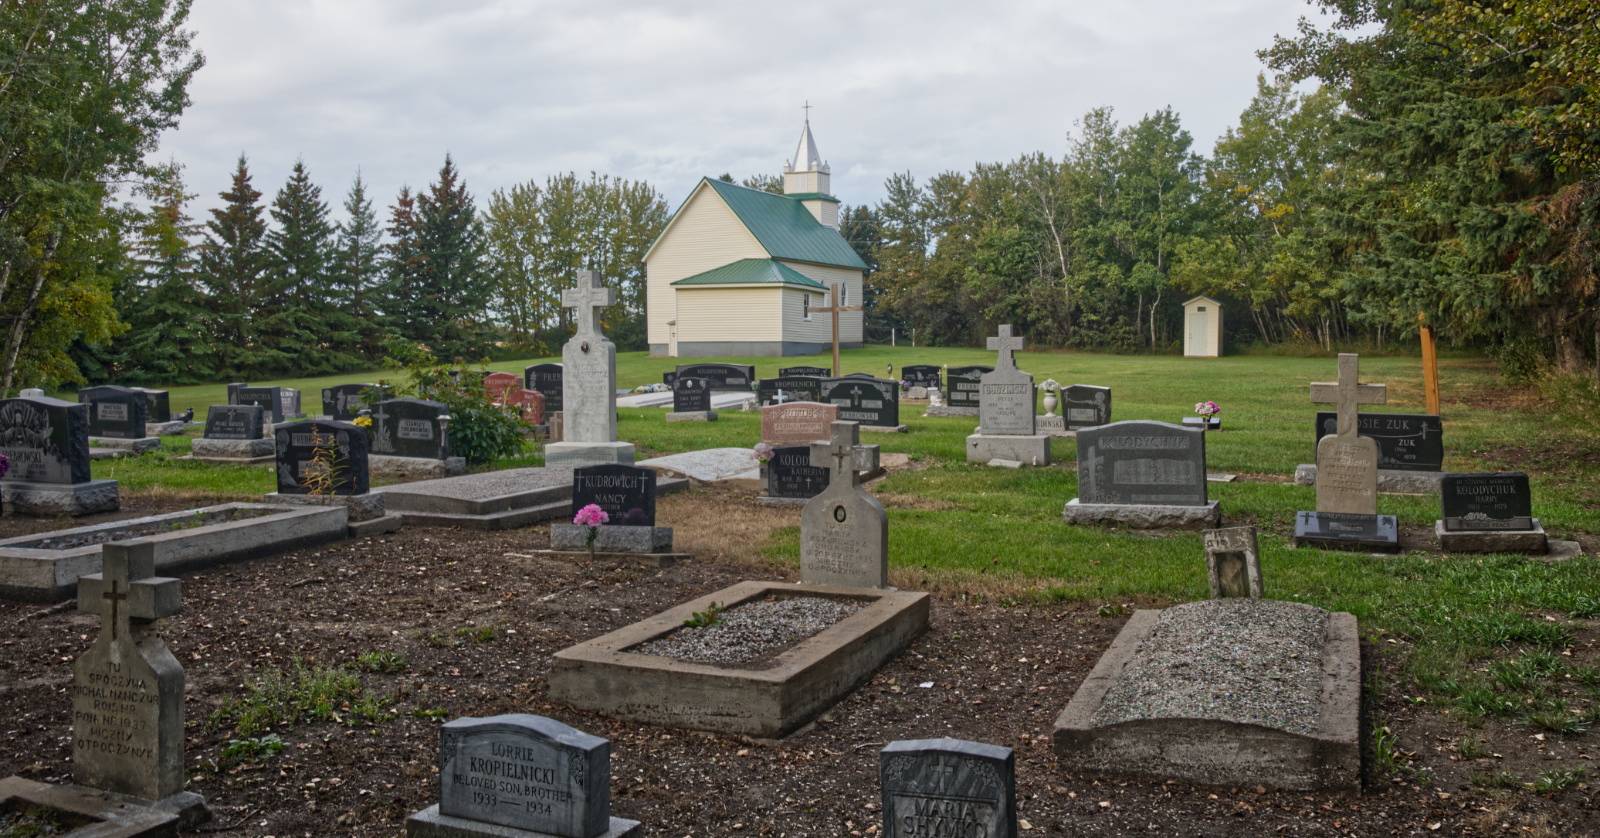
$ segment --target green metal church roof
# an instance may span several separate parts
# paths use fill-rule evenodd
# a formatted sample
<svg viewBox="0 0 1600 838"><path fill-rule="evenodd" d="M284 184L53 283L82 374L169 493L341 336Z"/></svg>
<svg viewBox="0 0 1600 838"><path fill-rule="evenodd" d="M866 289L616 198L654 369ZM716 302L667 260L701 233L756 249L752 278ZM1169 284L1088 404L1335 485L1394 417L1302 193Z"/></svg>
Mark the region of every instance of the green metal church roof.
<svg viewBox="0 0 1600 838"><path fill-rule="evenodd" d="M866 265L838 232L820 223L801 202L793 198L752 189L706 177L704 181L714 189L772 258L866 270Z"/></svg>
<svg viewBox="0 0 1600 838"><path fill-rule="evenodd" d="M671 286L750 284L795 285L826 291L826 286L805 276L797 271L772 259L744 259L673 282Z"/></svg>

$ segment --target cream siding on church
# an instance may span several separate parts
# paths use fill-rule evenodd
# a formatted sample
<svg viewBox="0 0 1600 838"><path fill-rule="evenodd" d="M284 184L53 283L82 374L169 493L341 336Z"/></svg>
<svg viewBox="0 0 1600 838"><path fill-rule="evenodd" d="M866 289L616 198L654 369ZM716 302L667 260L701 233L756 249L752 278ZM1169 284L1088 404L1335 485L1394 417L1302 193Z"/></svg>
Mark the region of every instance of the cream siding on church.
<svg viewBox="0 0 1600 838"><path fill-rule="evenodd" d="M863 292L862 272L856 269L779 260L781 263L830 288L836 283L844 283L848 288L846 305L860 305ZM792 307L786 302L784 309L784 339L789 341L804 340L832 340L831 319L824 320L823 315L814 314L810 322L803 320L799 305L800 297L796 296ZM863 312L845 312L840 314L840 342L845 343L862 342ZM820 322L821 332L814 331ZM830 304L831 300L823 300L824 305ZM819 335L812 339L811 334Z"/></svg>
<svg viewBox="0 0 1600 838"><path fill-rule="evenodd" d="M781 315L783 285L769 287L692 286L677 289L678 343L775 342L782 339L783 321Z"/></svg>
<svg viewBox="0 0 1600 838"><path fill-rule="evenodd" d="M735 338L692 338L685 335L672 282L746 258L768 258L767 252L709 186L701 183L681 209L647 260L648 342L653 345L669 343L669 322L679 318L678 341L708 340L731 340ZM769 319L777 319L778 305L776 297L770 297Z"/></svg>
<svg viewBox="0 0 1600 838"><path fill-rule="evenodd" d="M809 294L812 307L826 304L825 296L821 292L789 286L784 288L783 301L783 340L793 342L831 342L831 315L813 311L810 321L804 318L805 309L804 300ZM841 320L841 336L844 331L846 313Z"/></svg>

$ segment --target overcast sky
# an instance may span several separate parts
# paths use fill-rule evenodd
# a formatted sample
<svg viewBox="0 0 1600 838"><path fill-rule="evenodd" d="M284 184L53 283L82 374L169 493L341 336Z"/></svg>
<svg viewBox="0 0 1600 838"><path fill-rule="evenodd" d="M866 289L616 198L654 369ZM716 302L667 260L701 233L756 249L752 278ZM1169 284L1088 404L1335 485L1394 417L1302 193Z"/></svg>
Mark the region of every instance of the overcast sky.
<svg viewBox="0 0 1600 838"><path fill-rule="evenodd" d="M1250 100L1261 65L1254 53L1316 11L1299 0L956 0L816 0L812 2L540 2L520 0L195 0L191 26L208 61L191 86L193 104L158 152L183 164L199 217L217 203L239 152L248 153L256 187L270 200L299 156L336 207L359 166L381 216L401 185L426 186L450 152L482 206L492 190L566 171L606 173L651 182L675 208L700 176L776 174L793 153L808 99L818 148L833 168L832 192L848 204L879 201L889 174L908 170L919 178L1037 151L1062 154L1075 121L1092 106L1112 105L1123 124L1170 104L1204 155Z"/></svg>

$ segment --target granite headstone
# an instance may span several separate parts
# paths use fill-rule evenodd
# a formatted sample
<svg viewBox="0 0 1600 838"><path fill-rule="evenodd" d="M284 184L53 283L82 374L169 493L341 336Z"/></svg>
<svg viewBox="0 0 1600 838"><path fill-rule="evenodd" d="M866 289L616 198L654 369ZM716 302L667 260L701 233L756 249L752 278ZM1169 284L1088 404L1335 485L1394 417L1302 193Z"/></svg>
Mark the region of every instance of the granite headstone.
<svg viewBox="0 0 1600 838"><path fill-rule="evenodd" d="M1378 450L1378 469L1413 471L1441 471L1443 467L1442 421L1439 416L1426 414L1363 413L1358 415L1358 435L1376 441ZM1333 411L1319 411L1316 418L1317 440L1337 434L1337 413Z"/></svg>
<svg viewBox="0 0 1600 838"><path fill-rule="evenodd" d="M381 385L356 383L340 385L322 389L322 413L337 421L350 421L358 417L370 402L388 397Z"/></svg>
<svg viewBox="0 0 1600 838"><path fill-rule="evenodd" d="M838 420L839 406L814 402L790 402L785 404L768 406L761 409L761 441L773 445L805 445L828 438L831 423Z"/></svg>
<svg viewBox="0 0 1600 838"><path fill-rule="evenodd" d="M1204 431L1154 421L1131 420L1080 430L1077 435L1078 454L1079 500L1085 504L1127 504L1181 506L1204 506L1208 504Z"/></svg>
<svg viewBox="0 0 1600 838"><path fill-rule="evenodd" d="M441 788L437 814L566 838L596 838L609 830L610 741L587 734L554 720L526 714L509 714L491 717L457 719L440 727L439 773Z"/></svg>
<svg viewBox="0 0 1600 838"><path fill-rule="evenodd" d="M264 430L264 409L259 405L213 405L208 412L203 437L207 439L230 440L254 440L263 438Z"/></svg>
<svg viewBox="0 0 1600 838"><path fill-rule="evenodd" d="M233 404L254 404L261 405L267 413L271 422L275 424L285 421L287 414L283 388L274 386L270 387L247 387L240 388L233 393Z"/></svg>
<svg viewBox="0 0 1600 838"><path fill-rule="evenodd" d="M711 410L711 392L709 383L705 378L689 377L677 377L673 385L673 412L702 412Z"/></svg>
<svg viewBox="0 0 1600 838"><path fill-rule="evenodd" d="M1111 388L1076 384L1063 389L1061 395L1060 414L1063 418L1067 429L1074 430L1111 423Z"/></svg>
<svg viewBox="0 0 1600 838"><path fill-rule="evenodd" d="M9 458L10 468L2 478L8 482L27 483L72 484L85 483L91 479L88 438L90 405L71 403L47 397L0 399L0 453Z"/></svg>
<svg viewBox="0 0 1600 838"><path fill-rule="evenodd" d="M439 402L410 398L381 400L371 406L370 449L372 454L429 459L446 459L449 455L447 435L441 431L439 417L449 414L447 406Z"/></svg>
<svg viewBox="0 0 1600 838"><path fill-rule="evenodd" d="M765 406L797 401L817 402L822 400L822 390L824 379L806 376L788 376L772 379L763 379L758 382L757 389L758 404Z"/></svg>
<svg viewBox="0 0 1600 838"><path fill-rule="evenodd" d="M1443 529L1450 531L1528 530L1533 528L1531 496L1528 475L1520 472L1504 473L1479 473L1445 474L1442 480Z"/></svg>
<svg viewBox="0 0 1600 838"><path fill-rule="evenodd" d="M812 464L810 444L775 446L768 464L768 496L780 498L795 498L810 499L828 487L830 472L828 468Z"/></svg>
<svg viewBox="0 0 1600 838"><path fill-rule="evenodd" d="M805 377L822 378L831 377L833 372L829 369L812 366L797 366L795 367L781 368L778 376L782 378L795 377Z"/></svg>
<svg viewBox="0 0 1600 838"><path fill-rule="evenodd" d="M941 367L933 365L906 365L901 368L901 378L911 387L922 387L932 389L937 389L941 387Z"/></svg>
<svg viewBox="0 0 1600 838"><path fill-rule="evenodd" d="M367 495L369 484L368 437L363 428L347 423L332 421L307 420L275 425L277 490L279 494L303 495L312 493L309 483L331 471L331 495Z"/></svg>
<svg viewBox="0 0 1600 838"><path fill-rule="evenodd" d="M78 390L78 401L89 406L89 436L119 439L146 439L148 400L144 391L113 385L105 385Z"/></svg>
<svg viewBox="0 0 1600 838"><path fill-rule="evenodd" d="M507 392L504 405L520 409L524 420L534 425L545 425L545 398L543 394L537 391L524 388L520 388Z"/></svg>
<svg viewBox="0 0 1600 838"><path fill-rule="evenodd" d="M838 406L840 420L856 422L862 425L893 428L900 425L899 416L898 382L875 379L870 376L848 377L823 380L820 401Z"/></svg>
<svg viewBox="0 0 1600 838"><path fill-rule="evenodd" d="M524 373L524 388L541 392L545 396L544 408L547 413L563 411L563 365L559 363L541 363L526 367Z"/></svg>
<svg viewBox="0 0 1600 838"><path fill-rule="evenodd" d="M146 421L150 423L164 423L173 421L170 405L170 391L144 388L135 388L145 393L147 398Z"/></svg>
<svg viewBox="0 0 1600 838"><path fill-rule="evenodd" d="M981 380L984 375L994 371L994 367L974 365L949 369L947 374L949 393L946 401L950 407L979 409L980 405Z"/></svg>
<svg viewBox="0 0 1600 838"><path fill-rule="evenodd" d="M622 464L600 464L573 469L572 510L578 510L595 503L609 515L609 526L654 526L656 518L656 493L657 473L654 469Z"/></svg>
<svg viewBox="0 0 1600 838"><path fill-rule="evenodd" d="M677 366L677 378L694 377L707 379L714 393L734 392L745 393L750 392L755 381L755 365L700 363Z"/></svg>

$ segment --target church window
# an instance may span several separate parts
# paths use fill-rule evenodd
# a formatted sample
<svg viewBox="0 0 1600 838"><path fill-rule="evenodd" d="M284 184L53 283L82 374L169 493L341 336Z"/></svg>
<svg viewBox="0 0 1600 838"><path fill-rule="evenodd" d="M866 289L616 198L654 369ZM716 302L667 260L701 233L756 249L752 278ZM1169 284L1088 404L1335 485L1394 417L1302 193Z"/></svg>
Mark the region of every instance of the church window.
<svg viewBox="0 0 1600 838"><path fill-rule="evenodd" d="M848 295L849 287L847 283L845 284L841 284L840 289L840 306L849 306L849 293Z"/></svg>
<svg viewBox="0 0 1600 838"><path fill-rule="evenodd" d="M804 293L803 295L803 310L802 308L803 319L807 320L811 320L811 299L812 295L808 293Z"/></svg>

